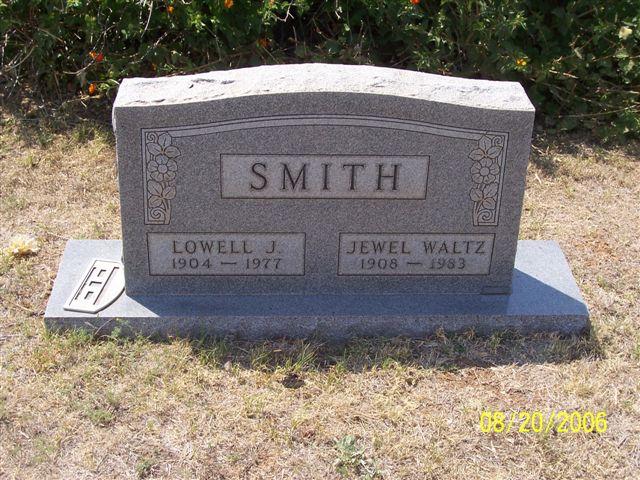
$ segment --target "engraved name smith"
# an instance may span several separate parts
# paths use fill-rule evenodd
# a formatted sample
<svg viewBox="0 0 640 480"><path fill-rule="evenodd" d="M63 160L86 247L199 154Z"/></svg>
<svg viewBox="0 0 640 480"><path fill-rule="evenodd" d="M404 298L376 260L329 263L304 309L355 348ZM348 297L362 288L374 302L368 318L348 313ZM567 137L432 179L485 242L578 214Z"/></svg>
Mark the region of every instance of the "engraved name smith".
<svg viewBox="0 0 640 480"><path fill-rule="evenodd" d="M303 191L309 190L311 182L307 182L307 175L311 170L311 163L304 163L297 171L287 163L282 162L277 170L276 179L280 184L280 190L285 191L299 189ZM399 183L399 171L402 164L394 163L390 165L391 174L385 173L387 166L383 163L378 163L375 189L379 191L385 190L384 181L390 181L389 189L398 191ZM251 172L256 178L249 183L250 190L257 191L267 189L269 182L268 164L263 162L255 162L251 167ZM364 163L341 163L342 171L347 171L349 192L368 188L358 184L357 172L363 173L368 166ZM331 172L333 165L329 163L321 163L322 176L321 191L328 191L332 189L331 174L336 172ZM344 173L338 168L338 175Z"/></svg>
<svg viewBox="0 0 640 480"><path fill-rule="evenodd" d="M356 155L221 155L221 190L223 198L378 198L413 199L425 198L429 156L378 156Z"/></svg>

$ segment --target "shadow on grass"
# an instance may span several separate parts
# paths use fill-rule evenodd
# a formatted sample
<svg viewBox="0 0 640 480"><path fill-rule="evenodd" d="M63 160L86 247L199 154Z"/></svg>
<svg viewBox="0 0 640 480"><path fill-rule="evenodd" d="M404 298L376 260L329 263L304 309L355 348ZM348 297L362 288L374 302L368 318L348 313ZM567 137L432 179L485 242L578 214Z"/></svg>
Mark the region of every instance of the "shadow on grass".
<svg viewBox="0 0 640 480"><path fill-rule="evenodd" d="M465 368L486 367L509 364L548 363L564 363L583 358L600 358L604 355L602 347L595 336L563 336L552 334L522 335L508 330L485 337L478 337L472 332L461 334L441 334L425 339L393 338L358 338L342 344L331 344L311 341L289 340L258 342L241 342L233 340L209 339L190 341L192 353L202 361L213 366L235 366L245 369L280 370L299 372L310 370L321 371L337 367L353 372L393 367L407 367L453 371Z"/></svg>
<svg viewBox="0 0 640 480"><path fill-rule="evenodd" d="M566 363L581 359L599 359L604 357L604 350L594 333L582 336L567 336L551 333L542 333L525 335L510 331L501 331L485 337L478 336L472 331L454 334L439 333L431 337L416 339L399 337L391 338L358 338L342 343L330 343L311 340L286 339L263 341L245 341L221 338L175 339L124 336L116 327L109 335L97 337L87 332L83 334L71 332L50 335L87 335L86 341L92 343L114 342L124 344L139 342L158 344L169 344L175 342L185 342L189 349L192 359L213 369L234 369L257 370L268 372L282 371L286 373L299 374L310 371L322 372L337 368L343 371L358 372L390 368L415 368L454 372L466 368L484 368L502 365L515 365L553 363Z"/></svg>
<svg viewBox="0 0 640 480"><path fill-rule="evenodd" d="M587 132L562 133L549 134L539 133L533 136L530 161L540 169L545 175L553 176L558 173L560 165L555 156L560 155L580 156L588 152L598 161L605 163L609 160L611 148L615 148L633 161L640 161L640 143L636 140L621 141L617 143L605 143Z"/></svg>
<svg viewBox="0 0 640 480"><path fill-rule="evenodd" d="M102 131L104 137L114 147L115 141L111 132L111 107L115 96L83 97L69 94L66 98L52 99L37 98L28 89L24 92L7 97L0 97L0 128L13 127L21 142L26 146L31 147L35 146L46 147L55 135L68 135L80 142L91 139L91 135L96 131Z"/></svg>

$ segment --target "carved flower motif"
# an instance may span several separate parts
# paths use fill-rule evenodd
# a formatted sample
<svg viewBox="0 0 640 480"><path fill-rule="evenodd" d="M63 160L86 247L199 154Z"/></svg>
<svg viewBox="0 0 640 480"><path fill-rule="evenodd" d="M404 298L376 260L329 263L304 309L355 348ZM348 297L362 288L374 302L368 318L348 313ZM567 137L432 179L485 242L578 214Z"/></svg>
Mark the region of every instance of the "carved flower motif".
<svg viewBox="0 0 640 480"><path fill-rule="evenodd" d="M176 177L177 163L173 160L164 155L159 155L154 159L148 162L148 169L149 173L152 178L160 182L172 180Z"/></svg>
<svg viewBox="0 0 640 480"><path fill-rule="evenodd" d="M173 199L176 194L176 188L173 186L165 186L153 180L148 180L148 189L149 195L148 204L150 208L155 208L160 206L167 200Z"/></svg>
<svg viewBox="0 0 640 480"><path fill-rule="evenodd" d="M158 157L163 158L173 158L178 157L180 153L177 147L171 145L172 140L170 135L166 133L158 135L158 142L150 142L146 145L149 151L158 161Z"/></svg>
<svg viewBox="0 0 640 480"><path fill-rule="evenodd" d="M492 160L498 158L503 147L503 146L495 142L499 141L499 137L495 137L493 142L488 136L484 135L479 140L478 144L478 148L474 149L469 155L470 158L475 161L480 161L484 159L490 159Z"/></svg>
<svg viewBox="0 0 640 480"><path fill-rule="evenodd" d="M496 205L496 197L498 189L498 183L490 183L490 184L482 186L472 189L470 193L470 197L472 201L477 202L481 209L486 209L491 210L495 209Z"/></svg>
<svg viewBox="0 0 640 480"><path fill-rule="evenodd" d="M485 157L478 161L474 162L471 168L472 179L474 183L481 184L481 183L488 184L497 181L497 175L500 171L500 169L496 162L493 159Z"/></svg>

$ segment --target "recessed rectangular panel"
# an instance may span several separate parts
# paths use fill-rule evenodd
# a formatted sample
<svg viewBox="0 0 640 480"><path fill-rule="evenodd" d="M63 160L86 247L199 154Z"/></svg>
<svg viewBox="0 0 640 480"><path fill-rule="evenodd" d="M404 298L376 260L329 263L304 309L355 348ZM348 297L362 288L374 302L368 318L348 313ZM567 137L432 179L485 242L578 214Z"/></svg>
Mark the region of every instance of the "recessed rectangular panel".
<svg viewBox="0 0 640 480"><path fill-rule="evenodd" d="M301 198L422 199L426 198L429 156L357 155L244 155L221 154L221 192L223 198Z"/></svg>
<svg viewBox="0 0 640 480"><path fill-rule="evenodd" d="M448 234L428 233L420 234L398 233L391 234L371 233L340 233L339 275L488 275L490 272L494 234Z"/></svg>
<svg viewBox="0 0 640 480"><path fill-rule="evenodd" d="M301 233L149 233L147 238L148 244L150 275L237 275L248 276L293 275L304 275L305 236Z"/></svg>

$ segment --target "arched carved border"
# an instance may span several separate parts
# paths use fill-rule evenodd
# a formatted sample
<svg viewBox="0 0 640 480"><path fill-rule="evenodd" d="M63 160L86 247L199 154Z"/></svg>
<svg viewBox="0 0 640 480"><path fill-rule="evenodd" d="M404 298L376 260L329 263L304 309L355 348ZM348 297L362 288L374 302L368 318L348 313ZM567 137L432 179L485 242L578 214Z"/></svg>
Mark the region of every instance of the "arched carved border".
<svg viewBox="0 0 640 480"><path fill-rule="evenodd" d="M498 222L508 139L508 133L451 127L415 121L373 116L315 114L311 115L291 115L260 117L239 120L161 129L142 129L142 138L145 224L168 225L171 220L171 203L177 194L175 179L179 170L180 151L174 142L177 138L270 127L327 126L349 126L398 130L461 139L473 140L477 143L467 156L472 162L469 168L471 184L469 197L473 205L471 214L474 226L497 226Z"/></svg>

